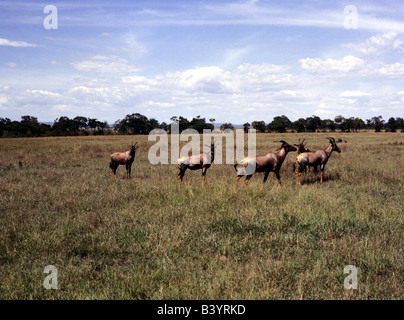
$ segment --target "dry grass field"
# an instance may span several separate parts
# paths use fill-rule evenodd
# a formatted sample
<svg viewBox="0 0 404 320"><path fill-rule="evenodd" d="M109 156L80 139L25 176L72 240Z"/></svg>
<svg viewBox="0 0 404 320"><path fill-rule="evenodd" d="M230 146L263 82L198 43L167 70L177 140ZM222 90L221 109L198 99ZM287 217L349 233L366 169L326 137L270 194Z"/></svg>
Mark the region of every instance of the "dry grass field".
<svg viewBox="0 0 404 320"><path fill-rule="evenodd" d="M292 168L296 153L289 153L280 172L284 187L280 187L272 172L264 189L260 190L263 174L255 174L247 188L242 182L235 188L235 172L232 165L214 165L208 170L206 187L201 189L201 171L186 171L184 187L176 187L177 165L151 165L147 157L149 148L156 142L147 142L147 136L125 136L0 139L0 299L404 299L404 133L369 133L333 134L334 138L346 139L349 143L339 143L342 153L333 153L326 167L324 185L319 184L319 175L312 172L303 175L303 185L298 187ZM257 154L273 153L281 144L272 142L279 138L295 144L300 137L306 138L308 149L325 148L328 144L327 133L303 134L257 134ZM112 152L127 150L131 141L139 141L131 180L125 181L125 167L119 167L117 181L110 180L109 156ZM345 265L354 265L359 269L357 290L345 290L344 285ZM58 290L46 290L43 286L46 265L55 265L58 270Z"/></svg>

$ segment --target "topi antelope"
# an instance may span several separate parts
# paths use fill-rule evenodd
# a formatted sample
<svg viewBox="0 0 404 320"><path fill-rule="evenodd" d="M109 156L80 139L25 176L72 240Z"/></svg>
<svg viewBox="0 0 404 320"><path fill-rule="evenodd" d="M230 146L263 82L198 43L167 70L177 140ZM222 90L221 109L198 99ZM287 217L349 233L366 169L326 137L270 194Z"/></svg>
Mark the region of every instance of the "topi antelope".
<svg viewBox="0 0 404 320"><path fill-rule="evenodd" d="M241 176L246 176L244 181L247 186L250 179L255 172L265 172L264 179L261 188L262 189L268 178L270 172L275 172L277 178L280 186L282 186L279 172L288 152L298 150L283 140L277 140L276 142L281 142L282 144L276 153L269 153L265 155L255 156L251 156L244 158L241 162L242 168L237 169L237 164L233 165L237 173L236 186Z"/></svg>
<svg viewBox="0 0 404 320"><path fill-rule="evenodd" d="M312 166L316 167L320 165L321 173L321 178L320 182L323 183L323 177L325 166L333 151L340 153L341 151L337 145L334 138L330 137L326 137L330 142L329 146L325 150L322 149L310 152L305 152L298 155L296 159L296 163L298 167L297 174L297 184L301 184L301 174L304 169L308 166Z"/></svg>
<svg viewBox="0 0 404 320"><path fill-rule="evenodd" d="M202 186L203 188L206 176L206 172L213 162L214 161L215 145L213 142L210 147L210 151L205 153L202 152L198 155L182 156L177 160L178 164L178 168L180 171L177 176L177 184L183 184L183 179L186 169L195 170L202 169Z"/></svg>
<svg viewBox="0 0 404 320"><path fill-rule="evenodd" d="M305 148L306 144L304 144L305 139L304 139L301 141L300 142L301 138L298 139L298 144L294 144L294 145L299 148L297 148L297 152L298 154L306 152L311 152L311 150Z"/></svg>
<svg viewBox="0 0 404 320"><path fill-rule="evenodd" d="M132 143L129 150L125 152L116 152L112 154L111 154L110 158L111 160L110 165L111 173L111 177L112 179L114 175L116 180L116 171L119 165L121 165L125 164L126 166L126 179L129 179L131 175L131 167L135 157L135 153L138 146L136 146L138 142L137 142L133 145Z"/></svg>
<svg viewBox="0 0 404 320"><path fill-rule="evenodd" d="M307 152L314 152L310 150L305 148L306 144L304 144L305 139L304 138L301 142L299 137L298 144L294 144L296 147L297 145L297 153L299 154ZM316 172L318 171L317 166L314 166L314 171ZM295 172L295 163L293 166L293 172ZM307 167L303 170L306 172L307 172Z"/></svg>

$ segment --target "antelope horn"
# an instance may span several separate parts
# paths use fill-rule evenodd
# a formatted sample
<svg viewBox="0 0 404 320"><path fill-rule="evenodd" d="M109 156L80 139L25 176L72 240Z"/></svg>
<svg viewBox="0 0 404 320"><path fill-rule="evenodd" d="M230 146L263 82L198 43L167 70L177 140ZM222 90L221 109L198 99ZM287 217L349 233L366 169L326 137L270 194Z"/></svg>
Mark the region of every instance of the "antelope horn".
<svg viewBox="0 0 404 320"><path fill-rule="evenodd" d="M135 146L139 143L137 141L134 146Z"/></svg>
<svg viewBox="0 0 404 320"><path fill-rule="evenodd" d="M283 140L276 140L273 142L280 142L286 144L287 142Z"/></svg>
<svg viewBox="0 0 404 320"><path fill-rule="evenodd" d="M303 144L305 140L304 138L301 143Z"/></svg>
<svg viewBox="0 0 404 320"><path fill-rule="evenodd" d="M329 142L334 142L335 144L335 139L331 137L325 137L331 141Z"/></svg>

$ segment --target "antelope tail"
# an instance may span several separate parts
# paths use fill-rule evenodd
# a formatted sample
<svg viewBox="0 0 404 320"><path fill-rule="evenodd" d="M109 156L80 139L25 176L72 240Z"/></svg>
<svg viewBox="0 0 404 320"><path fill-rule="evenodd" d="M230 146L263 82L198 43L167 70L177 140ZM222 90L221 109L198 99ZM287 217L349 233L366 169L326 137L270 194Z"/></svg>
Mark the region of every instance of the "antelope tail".
<svg viewBox="0 0 404 320"><path fill-rule="evenodd" d="M238 164L234 164L234 168L236 172L238 172L237 167Z"/></svg>

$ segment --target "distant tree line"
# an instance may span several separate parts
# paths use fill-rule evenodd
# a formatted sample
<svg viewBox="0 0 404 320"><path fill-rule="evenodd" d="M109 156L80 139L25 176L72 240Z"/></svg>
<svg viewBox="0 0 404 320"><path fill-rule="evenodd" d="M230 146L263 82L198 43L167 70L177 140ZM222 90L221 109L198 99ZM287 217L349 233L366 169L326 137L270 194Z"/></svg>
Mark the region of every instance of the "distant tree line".
<svg viewBox="0 0 404 320"><path fill-rule="evenodd" d="M8 118L0 118L0 137L30 137L53 136L68 136L105 134L108 127L107 122L102 122L92 118L87 118L82 116L78 116L72 119L65 116L56 119L52 125L39 123L37 117L27 115L21 117L21 121L12 121Z"/></svg>
<svg viewBox="0 0 404 320"><path fill-rule="evenodd" d="M187 128L194 129L200 133L205 129L213 130L215 119L211 117L208 121L200 116L195 117L190 120L181 116L173 116L169 125L165 122L159 123L156 119L147 117L139 113L127 114L124 119L116 121L112 127L106 122L98 121L97 119L78 116L72 119L65 116L55 119L52 125L39 123L37 118L32 116L27 115L21 117L21 121L12 121L7 118L0 118L0 137L26 137L59 136L94 135L113 134L147 134L154 129L163 129L170 133L170 123L178 123L180 133ZM399 131L404 132L404 120L400 117L391 117L387 121L383 120L382 116L375 116L365 121L357 117L346 118L341 115L339 115L333 119L322 119L315 115L305 118L301 118L292 122L287 116L283 115L274 117L272 122L266 124L265 121L253 121L251 124L247 122L243 124L244 131L248 133L248 129L252 127L261 133L268 132L276 132L281 133L288 132L324 132L328 131L357 132L360 130L373 130L376 132L395 132ZM233 131L234 127L231 123L223 123L220 127L221 130L229 129Z"/></svg>
<svg viewBox="0 0 404 320"><path fill-rule="evenodd" d="M329 131L333 132L337 130L344 132L357 132L364 129L371 130L375 130L375 132L381 132L381 130L388 132L395 132L399 130L404 131L404 122L403 118L399 117L396 118L392 117L386 122L382 119L382 116L376 116L366 120L366 122L361 119L356 117L346 118L340 115L339 115L333 119L322 119L319 117L314 115L306 118L300 118L293 122L284 115L274 117L273 121L267 124L263 121L253 121L251 124L246 122L243 126L246 132L251 125L258 132L276 132L281 133L289 131L294 132L324 132Z"/></svg>

